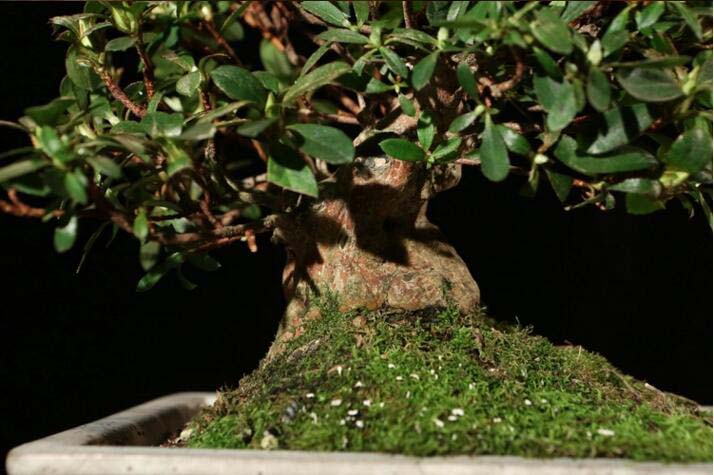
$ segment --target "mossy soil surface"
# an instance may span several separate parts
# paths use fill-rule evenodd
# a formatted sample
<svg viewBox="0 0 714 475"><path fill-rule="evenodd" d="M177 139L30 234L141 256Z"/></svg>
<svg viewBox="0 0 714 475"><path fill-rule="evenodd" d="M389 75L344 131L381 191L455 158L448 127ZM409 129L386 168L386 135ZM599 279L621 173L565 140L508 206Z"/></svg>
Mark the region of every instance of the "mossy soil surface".
<svg viewBox="0 0 714 475"><path fill-rule="evenodd" d="M559 347L520 328L499 326L480 313L464 316L451 310L410 313L339 313L333 302L322 302L322 315L306 324L303 334L289 343L286 350L240 382L238 389L222 391L216 404L191 421L187 446L209 448L272 448L304 450L389 452L423 456L453 454L490 454L538 457L622 457L640 460L712 461L711 414L701 414L693 403L659 391L620 373L602 357L577 347Z"/></svg>

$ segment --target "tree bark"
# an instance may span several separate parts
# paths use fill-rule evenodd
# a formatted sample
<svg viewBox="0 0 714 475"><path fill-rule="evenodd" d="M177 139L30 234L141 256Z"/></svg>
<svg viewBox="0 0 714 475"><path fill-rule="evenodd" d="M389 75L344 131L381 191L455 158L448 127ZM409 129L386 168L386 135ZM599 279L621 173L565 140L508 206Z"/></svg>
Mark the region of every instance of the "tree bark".
<svg viewBox="0 0 714 475"><path fill-rule="evenodd" d="M472 310L479 302L479 289L465 264L437 227L427 220L426 211L429 199L439 192L456 185L460 177L460 165L443 165L427 170L424 165L378 157L361 159L341 169L334 182L329 184L324 201L279 222L276 237L286 244L288 255L283 280L288 305L270 354L280 351L282 343L300 334L302 321L320 313L310 307L310 299L326 292L338 293L342 312L361 308L369 310L384 309L411 310L454 305L464 312Z"/></svg>

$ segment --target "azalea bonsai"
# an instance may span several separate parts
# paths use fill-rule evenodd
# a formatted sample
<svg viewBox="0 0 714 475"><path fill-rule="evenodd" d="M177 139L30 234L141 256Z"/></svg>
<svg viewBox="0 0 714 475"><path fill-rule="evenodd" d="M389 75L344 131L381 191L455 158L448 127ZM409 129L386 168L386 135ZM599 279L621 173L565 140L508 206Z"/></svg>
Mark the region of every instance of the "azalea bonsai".
<svg viewBox="0 0 714 475"><path fill-rule="evenodd" d="M679 457L688 447L677 445L672 451L612 451L606 440L615 433L607 427L586 432L604 444L566 446L561 451L497 436L496 442L456 446L443 437L446 415L428 414L429 431L418 425L419 442L404 442L414 429L401 418L404 432L347 437L341 430L366 428L356 411L340 429L311 433L308 425L320 426L318 414L305 405L314 400L333 408L353 407L334 394L349 390L361 412L374 405L361 391L370 375L385 391L395 375L374 368L381 360L387 369L398 367L384 356L401 350L422 396L468 404L468 390L522 400L527 359L533 374L569 371L587 385L574 388L554 380L539 389L563 392L549 401L566 409L605 398L606 404L584 417L623 419L623 398L646 407L626 421L627 427L670 424L705 441L704 451L682 455L686 460L711 457L711 433L692 408L619 374L594 355L576 364L569 354L517 331L505 334L479 313L479 288L461 258L425 214L430 198L459 184L462 166L475 167L496 183L516 174L527 195L549 187L568 210L590 205L606 210L624 206L632 214L654 213L676 199L692 212L705 212L710 222L712 98L711 6L705 2L552 2L419 1L190 2L87 2L84 13L50 19L58 39L67 42L66 75L58 99L28 108L18 121L1 123L28 133L31 145L2 153L0 210L55 225L54 246L59 253L74 247L79 226L95 227L84 251L89 252L97 238L123 231L140 241L139 259L146 272L136 290L147 291L169 272L176 272L187 287L194 286L180 272L186 264L210 271L220 267L209 252L223 246L244 245L257 252L256 235L269 232L288 252L283 282L288 304L273 346L260 369L232 393L226 392L212 413L195 423L200 443L231 446L348 447L413 453L474 452ZM443 392L429 393L418 369L451 358ZM463 430L476 430L480 422L495 428L502 417L485 410ZM496 378L505 385L497 391L474 382ZM338 387L323 374L364 374L340 380ZM454 407L449 417L456 423L464 416L464 408ZM549 398L526 399L528 407ZM355 367L341 360L353 355Z"/></svg>

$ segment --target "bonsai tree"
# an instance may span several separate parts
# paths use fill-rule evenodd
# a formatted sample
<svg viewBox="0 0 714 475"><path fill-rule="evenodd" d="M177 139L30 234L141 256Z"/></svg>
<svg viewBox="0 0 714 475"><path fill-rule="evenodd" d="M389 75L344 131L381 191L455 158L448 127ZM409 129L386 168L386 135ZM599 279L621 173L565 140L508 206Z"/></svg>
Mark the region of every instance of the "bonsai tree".
<svg viewBox="0 0 714 475"><path fill-rule="evenodd" d="M0 179L4 192L0 208L5 213L45 220L55 227L54 245L58 253L74 247L79 227L95 227L85 251L103 234L128 233L141 243L138 257L146 272L136 289L145 292L171 271L192 287L180 271L186 264L210 271L220 267L209 252L223 246L244 245L258 252L256 235L267 232L289 252L283 282L288 305L268 360L279 357L305 330L306 322L319 314L312 304L335 293L339 311L378 310L384 315L448 307L452 315L469 315L480 302L478 286L457 253L425 215L430 198L459 184L462 167L476 167L488 179L497 182L516 174L527 195L549 187L568 210L591 205L606 211L620 205L635 215L656 212L674 200L711 218L712 95L711 6L706 2L623 2L569 1L534 2L402 1L207 2L87 2L83 14L51 18L58 39L67 42L66 75L53 102L28 108L18 122L1 122L27 134L31 145L2 153Z"/></svg>

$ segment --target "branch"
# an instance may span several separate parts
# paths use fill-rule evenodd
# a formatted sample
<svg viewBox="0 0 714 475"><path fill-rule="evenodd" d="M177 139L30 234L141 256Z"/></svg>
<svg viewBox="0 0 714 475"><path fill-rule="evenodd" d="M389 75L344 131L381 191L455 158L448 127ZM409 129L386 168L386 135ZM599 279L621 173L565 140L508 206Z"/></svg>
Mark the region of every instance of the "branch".
<svg viewBox="0 0 714 475"><path fill-rule="evenodd" d="M112 77L106 70L100 69L98 73L100 77L113 97L120 102L135 115L140 118L144 117L146 114L146 109L143 107L133 102L117 84Z"/></svg>
<svg viewBox="0 0 714 475"><path fill-rule="evenodd" d="M10 188L6 191L10 202L0 199L0 212L19 217L28 218L42 218L48 215L54 217L58 217L64 214L64 210L53 210L49 211L43 208L33 207L24 203L18 198L16 189Z"/></svg>

